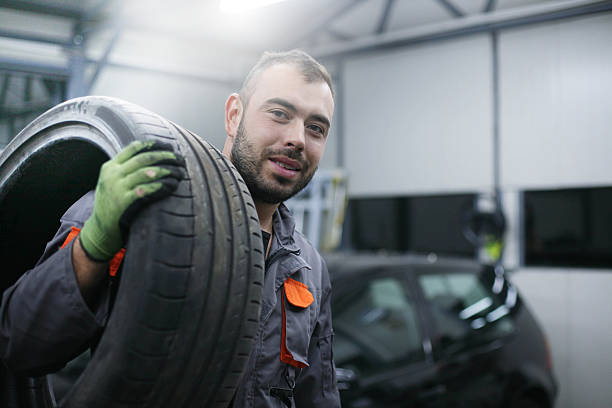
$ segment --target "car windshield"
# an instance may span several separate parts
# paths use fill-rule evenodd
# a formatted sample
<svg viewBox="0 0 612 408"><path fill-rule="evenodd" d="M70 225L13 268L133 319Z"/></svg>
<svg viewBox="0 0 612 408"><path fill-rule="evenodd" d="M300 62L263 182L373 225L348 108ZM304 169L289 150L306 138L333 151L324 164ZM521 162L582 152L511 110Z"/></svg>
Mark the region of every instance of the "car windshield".
<svg viewBox="0 0 612 408"><path fill-rule="evenodd" d="M435 334L434 343L441 349L447 352L459 351L467 347L501 337L515 330L510 313L517 303L517 292L512 286L508 287L502 275L495 273L491 268L485 268L481 270L471 269L442 269L418 273L417 281L424 296L428 302L435 327Z"/></svg>
<svg viewBox="0 0 612 408"><path fill-rule="evenodd" d="M405 285L400 279L390 276L380 276L375 278L353 283L350 288L343 288L342 295L336 298L334 304L334 328L335 332L334 349L336 363L344 367L350 366L357 368L362 372L378 369L381 365L388 366L423 358L421 331L418 324L415 306L412 299L407 295Z"/></svg>

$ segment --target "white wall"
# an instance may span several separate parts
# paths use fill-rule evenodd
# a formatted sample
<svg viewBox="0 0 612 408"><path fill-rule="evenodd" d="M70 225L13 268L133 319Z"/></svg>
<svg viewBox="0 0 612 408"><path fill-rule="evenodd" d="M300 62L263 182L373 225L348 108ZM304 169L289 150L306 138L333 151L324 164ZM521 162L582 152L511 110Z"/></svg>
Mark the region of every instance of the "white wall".
<svg viewBox="0 0 612 408"><path fill-rule="evenodd" d="M500 35L501 96L501 126L502 178L505 186L531 188L602 184L612 185L612 167L610 157L612 150L612 105L610 101L612 93L612 15L608 14L571 21L505 31Z"/></svg>
<svg viewBox="0 0 612 408"><path fill-rule="evenodd" d="M604 408L612 405L612 387L608 386L612 373L612 354L608 353L609 341L612 337L612 271L559 268L520 267L519 262L519 189L577 186L612 185L612 106L609 101L612 89L612 13L598 16L505 31L500 36L500 62L502 181L509 220L507 262L518 268L512 277L549 336L555 369L560 385L560 391L557 408L582 407Z"/></svg>
<svg viewBox="0 0 612 408"><path fill-rule="evenodd" d="M343 80L345 164L350 176L349 193L354 196L428 193L444 191L465 191L490 189L493 183L492 160L492 127L490 39L484 34L471 37L414 47L390 53L379 53L346 61Z"/></svg>
<svg viewBox="0 0 612 408"><path fill-rule="evenodd" d="M609 350L612 333L610 326L612 311L612 302L609 297L612 290L612 277L610 271L598 271L574 269L570 270L559 268L524 268L513 274L512 278L548 335L552 350L554 369L561 388L556 408L578 407L607 408L612 405L612 388L609 383L612 376L612 354Z"/></svg>
<svg viewBox="0 0 612 408"><path fill-rule="evenodd" d="M612 185L612 38L612 13L501 31L499 36L501 184L509 224L505 262L516 271L511 276L548 335L560 389L556 408L584 407L601 408L612 406L612 354L608 351L612 332L612 270L522 267L520 261L520 191L525 189ZM485 34L352 58L344 64L344 133L346 164L351 178L349 182L351 196L398 194L449 193L456 191L490 192L493 184L491 44Z"/></svg>
<svg viewBox="0 0 612 408"><path fill-rule="evenodd" d="M194 132L221 150L225 139L224 120L224 106L227 96L234 91L230 86L152 72L145 72L132 69L107 67L102 73L92 90L92 94L117 97L140 105Z"/></svg>

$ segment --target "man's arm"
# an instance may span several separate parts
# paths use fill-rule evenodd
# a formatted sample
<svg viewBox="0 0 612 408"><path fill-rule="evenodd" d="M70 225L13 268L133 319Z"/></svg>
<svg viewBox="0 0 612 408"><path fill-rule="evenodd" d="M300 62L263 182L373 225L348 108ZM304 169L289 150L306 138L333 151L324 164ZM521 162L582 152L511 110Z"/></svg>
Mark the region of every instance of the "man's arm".
<svg viewBox="0 0 612 408"><path fill-rule="evenodd" d="M94 261L87 256L82 247L79 239L75 239L72 248L72 264L77 284L83 298L90 309L93 310L95 300L100 296L100 288L106 280L106 276L109 264L107 261L99 262Z"/></svg>
<svg viewBox="0 0 612 408"><path fill-rule="evenodd" d="M94 338L101 333L106 320L105 296L108 262L123 245L126 229L137 212L146 204L170 194L183 176L181 168L182 163L169 145L163 145L153 142L135 142L124 149L113 159L103 165L95 192L90 192L69 209L56 236L47 246L38 264L19 279L17 283L4 292L0 309L0 356L13 370L27 373L31 375L54 371L86 349ZM78 238L65 245L65 241L72 227L80 229Z"/></svg>
<svg viewBox="0 0 612 408"><path fill-rule="evenodd" d="M17 282L3 292L0 310L0 357L14 371L34 376L58 370L67 362L88 348L91 340L95 339L102 332L108 312L106 291L107 285L102 284L91 306L86 304L77 284L76 275L73 269L72 254L76 239L64 246L72 228L82 228L84 222L91 212L93 204L93 190L75 203L62 218L60 228L46 246L43 254L35 266L21 276ZM104 270L103 279L106 275Z"/></svg>

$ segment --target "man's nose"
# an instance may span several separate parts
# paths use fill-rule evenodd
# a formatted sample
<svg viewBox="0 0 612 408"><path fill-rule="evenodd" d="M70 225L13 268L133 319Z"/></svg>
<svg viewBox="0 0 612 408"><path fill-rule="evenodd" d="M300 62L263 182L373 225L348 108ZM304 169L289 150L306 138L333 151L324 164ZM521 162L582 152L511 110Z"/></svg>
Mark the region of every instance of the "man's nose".
<svg viewBox="0 0 612 408"><path fill-rule="evenodd" d="M300 151L304 149L305 143L305 129L304 125L301 121L297 121L294 125L288 128L285 137L285 146L292 147Z"/></svg>

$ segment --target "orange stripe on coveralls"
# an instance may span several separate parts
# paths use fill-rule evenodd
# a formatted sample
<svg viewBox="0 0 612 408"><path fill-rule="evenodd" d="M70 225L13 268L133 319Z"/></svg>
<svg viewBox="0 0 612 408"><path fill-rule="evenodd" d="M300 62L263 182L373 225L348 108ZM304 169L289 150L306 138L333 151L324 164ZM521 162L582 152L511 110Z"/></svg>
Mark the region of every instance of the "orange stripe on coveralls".
<svg viewBox="0 0 612 408"><path fill-rule="evenodd" d="M122 248L119 252L118 251L111 260L109 264L109 273L111 276L115 276L120 266L125 254L125 248ZM61 250L68 245L80 232L80 228L72 226L71 230L61 247Z"/></svg>
<svg viewBox="0 0 612 408"><path fill-rule="evenodd" d="M303 368L307 366L307 365L301 362L294 360L292 355L286 346L286 325L285 302L285 293L284 288L281 292L282 314L282 328L280 358L281 362L291 365L298 368Z"/></svg>
<svg viewBox="0 0 612 408"><path fill-rule="evenodd" d="M71 230L61 247L62 250L65 246L66 246L77 236L80 231L80 229L76 227L72 226L71 229Z"/></svg>

